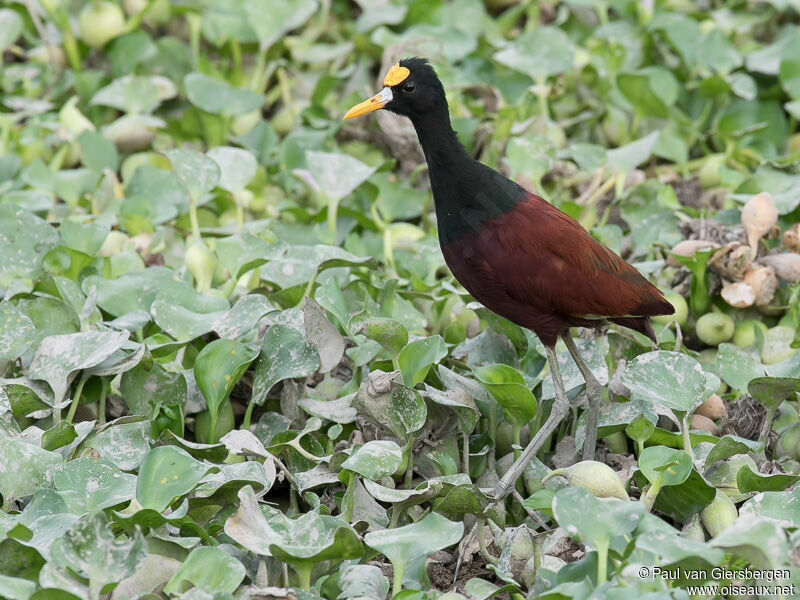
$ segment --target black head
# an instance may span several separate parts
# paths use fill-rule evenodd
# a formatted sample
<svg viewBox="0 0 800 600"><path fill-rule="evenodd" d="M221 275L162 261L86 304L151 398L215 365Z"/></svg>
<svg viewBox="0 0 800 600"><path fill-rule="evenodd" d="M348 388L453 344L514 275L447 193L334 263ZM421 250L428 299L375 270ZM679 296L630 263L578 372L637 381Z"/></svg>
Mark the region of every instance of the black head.
<svg viewBox="0 0 800 600"><path fill-rule="evenodd" d="M374 96L350 109L344 118L349 119L382 108L403 116L407 116L413 120L425 118L444 110L447 115L447 103L443 87L435 71L425 58L413 57L404 59L394 65L386 75L383 90Z"/></svg>

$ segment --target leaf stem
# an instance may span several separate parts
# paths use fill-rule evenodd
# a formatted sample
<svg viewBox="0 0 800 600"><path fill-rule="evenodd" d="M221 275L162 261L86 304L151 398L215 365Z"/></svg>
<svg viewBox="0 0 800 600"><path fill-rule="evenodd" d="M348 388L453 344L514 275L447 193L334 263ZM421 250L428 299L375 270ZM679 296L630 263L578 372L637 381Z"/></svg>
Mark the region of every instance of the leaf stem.
<svg viewBox="0 0 800 600"><path fill-rule="evenodd" d="M406 564L402 563L393 564L394 570L393 577L392 598L398 595L402 589L402 581Z"/></svg>
<svg viewBox="0 0 800 600"><path fill-rule="evenodd" d="M300 588L305 591L310 591L311 585L311 579L313 564L309 564L306 560L293 565L294 568L298 576L298 580Z"/></svg>
<svg viewBox="0 0 800 600"><path fill-rule="evenodd" d="M598 559L597 574L597 580L598 586L606 582L607 578L608 545L608 541L598 545L597 548Z"/></svg>
<svg viewBox="0 0 800 600"><path fill-rule="evenodd" d="M102 383L100 399L98 401L97 415L99 424L105 423L106 415L107 382L105 377L100 377Z"/></svg>
<svg viewBox="0 0 800 600"><path fill-rule="evenodd" d="M253 411L255 404L252 400L248 404L246 411L244 415L242 425L242 429L249 431L251 426L251 422Z"/></svg>
<svg viewBox="0 0 800 600"><path fill-rule="evenodd" d="M66 421L71 423L74 416L81 397L83 388L85 384L88 379L88 377L84 374L81 378L78 384L70 406L66 419Z"/></svg>

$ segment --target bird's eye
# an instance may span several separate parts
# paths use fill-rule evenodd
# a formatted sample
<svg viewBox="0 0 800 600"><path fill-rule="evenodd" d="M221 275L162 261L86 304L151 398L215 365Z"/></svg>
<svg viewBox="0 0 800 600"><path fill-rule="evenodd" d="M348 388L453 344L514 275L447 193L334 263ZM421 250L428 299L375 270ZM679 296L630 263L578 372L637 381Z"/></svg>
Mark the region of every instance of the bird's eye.
<svg viewBox="0 0 800 600"><path fill-rule="evenodd" d="M405 93L411 93L415 91L416 87L414 83L412 82L408 82L402 86L402 91Z"/></svg>

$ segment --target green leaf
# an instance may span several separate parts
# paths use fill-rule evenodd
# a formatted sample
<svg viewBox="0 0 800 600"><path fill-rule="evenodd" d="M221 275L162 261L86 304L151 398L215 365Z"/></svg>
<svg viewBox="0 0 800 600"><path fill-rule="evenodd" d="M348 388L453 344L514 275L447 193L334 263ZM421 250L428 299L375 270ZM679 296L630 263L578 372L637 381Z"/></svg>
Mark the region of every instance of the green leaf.
<svg viewBox="0 0 800 600"><path fill-rule="evenodd" d="M617 169L621 172L626 173L632 170L650 158L656 146L660 135L660 131L655 131L643 137L620 147L607 151L607 164Z"/></svg>
<svg viewBox="0 0 800 600"><path fill-rule="evenodd" d="M706 378L699 362L684 354L665 351L656 351L642 354L630 361L622 377L623 383L639 398L681 413L692 413L704 400Z"/></svg>
<svg viewBox="0 0 800 600"><path fill-rule="evenodd" d="M369 418L404 442L408 440L414 432L419 431L424 425L427 414L426 405L416 390L403 385L399 381L399 372L386 373L379 371L373 371L361 385L352 405L363 415Z"/></svg>
<svg viewBox="0 0 800 600"><path fill-rule="evenodd" d="M131 500L136 494L136 476L121 471L107 461L91 458L79 458L69 461L55 471L53 477L53 485L67 503L71 512L81 514L103 510Z"/></svg>
<svg viewBox="0 0 800 600"><path fill-rule="evenodd" d="M396 472L402 461L402 449L394 442L387 440L372 440L356 449L342 464L340 468L355 472L371 481L377 481Z"/></svg>
<svg viewBox="0 0 800 600"><path fill-rule="evenodd" d="M520 427L526 424L537 414L537 401L532 392L526 387L524 378L517 370L505 365L492 365L473 369L476 376L503 408L506 418L514 425Z"/></svg>
<svg viewBox="0 0 800 600"><path fill-rule="evenodd" d="M796 487L792 490L779 492L773 491L758 493L743 504L739 511L739 517L744 521L763 520L767 519L774 521L784 528L795 528L800 520L800 487Z"/></svg>
<svg viewBox="0 0 800 600"><path fill-rule="evenodd" d="M304 297L303 313L304 327L306 339L317 348L320 359L319 371L326 374L339 364L344 354L345 346L344 339L334 325L330 322L321 306L313 298Z"/></svg>
<svg viewBox="0 0 800 600"><path fill-rule="evenodd" d="M216 420L220 406L229 396L234 387L252 361L258 356L258 352L239 342L219 339L210 343L202 349L195 360L193 369L197 384L206 400L207 406L214 420Z"/></svg>
<svg viewBox="0 0 800 600"><path fill-rule="evenodd" d="M60 403L65 397L73 373L80 369L85 369L99 364L122 346L128 338L129 332L93 331L51 336L44 339L37 348L28 371L30 377L47 381L53 390L56 403Z"/></svg>
<svg viewBox="0 0 800 600"><path fill-rule="evenodd" d="M372 175L376 169L347 154L306 151L306 167L318 190L325 197L331 200L338 201L347 196Z"/></svg>
<svg viewBox="0 0 800 600"><path fill-rule="evenodd" d="M408 333L405 327L400 322L393 319L380 317L371 317L361 318L366 313L359 313L350 320L349 327L356 334L362 334L369 339L377 341L385 348L391 352L394 356L398 355L408 342Z"/></svg>
<svg viewBox="0 0 800 600"><path fill-rule="evenodd" d="M42 259L49 250L57 246L59 242L58 234L46 221L16 206L3 204L0 208L0 245L3 249L3 260L0 266L0 285L7 286L14 278L21 278L33 280L37 278L41 272Z"/></svg>
<svg viewBox="0 0 800 600"><path fill-rule="evenodd" d="M4 502L10 502L30 495L48 484L52 479L52 475L55 468L63 462L60 454L42 449L36 445L15 439L4 439L0 447L0 489Z"/></svg>
<svg viewBox="0 0 800 600"><path fill-rule="evenodd" d="M186 451L174 446L162 446L150 450L145 457L140 467L137 481L136 498L143 508L149 508L160 512L169 506L175 498L183 496L192 490L203 478L209 469L206 465L195 460Z"/></svg>
<svg viewBox="0 0 800 600"><path fill-rule="evenodd" d="M249 89L233 87L225 81L200 73L189 73L184 79L184 85L189 101L200 109L213 114L223 114L232 116L241 115L259 109L264 101L263 96Z"/></svg>
<svg viewBox="0 0 800 600"><path fill-rule="evenodd" d="M272 387L277 383L288 378L307 377L315 373L320 368L320 358L316 348L307 341L301 332L287 326L278 324L272 326L265 332L261 346L261 353L256 364L253 385L253 401L257 404L262 404Z"/></svg>
<svg viewBox="0 0 800 600"><path fill-rule="evenodd" d="M64 569L71 569L88 577L91 595L96 599L105 584L119 581L134 573L137 567L146 558L147 546L144 538L140 532L136 532L131 540L123 537L116 538L103 512L96 512L83 517L60 537L54 541L51 549L54 563Z"/></svg>
<svg viewBox="0 0 800 600"><path fill-rule="evenodd" d="M208 594L229 594L235 591L244 578L246 571L242 563L220 547L201 546L192 550L186 558L181 566L164 587L164 593L169 594L178 594L182 592L186 583L190 583L196 588Z"/></svg>
<svg viewBox="0 0 800 600"><path fill-rule="evenodd" d="M19 308L9 302L3 301L0 305L0 360L12 360L20 356L31 347L35 339L35 327L33 321Z"/></svg>
<svg viewBox="0 0 800 600"><path fill-rule="evenodd" d="M652 485L663 475L662 483L663 487L681 485L689 476L692 470L692 457L682 450L674 449L659 445L647 447L638 458L639 468Z"/></svg>
<svg viewBox="0 0 800 600"><path fill-rule="evenodd" d="M398 362L404 383L411 387L424 380L431 366L447 356L447 348L443 339L439 335L415 340L404 347L398 355Z"/></svg>
<svg viewBox="0 0 800 600"><path fill-rule="evenodd" d="M190 340L200 336L212 330L215 323L226 315L229 309L229 304L225 298L203 294L194 290L185 284L175 284L166 286L159 292L150 307L150 312L156 324L177 340Z"/></svg>
<svg viewBox="0 0 800 600"><path fill-rule="evenodd" d="M759 520L751 518L739 518L729 527L720 533L709 542L712 546L721 548L746 561L757 568L768 569L774 569L786 564L786 556L790 549L784 531L773 520Z"/></svg>
<svg viewBox="0 0 800 600"><path fill-rule="evenodd" d="M783 401L795 399L797 392L800 392L800 379L788 377L758 377L749 382L748 391L753 398L761 403L766 407L770 409L776 409Z"/></svg>
<svg viewBox="0 0 800 600"><path fill-rule="evenodd" d="M163 154L172 162L175 173L188 192L191 199L196 201L204 194L212 190L220 180L220 169L216 162L207 156L196 151L187 149L164 150Z"/></svg>
<svg viewBox="0 0 800 600"><path fill-rule="evenodd" d="M23 31L24 25L23 20L17 12L13 10L4 8L0 10L0 53L4 52L8 47L15 43Z"/></svg>
<svg viewBox="0 0 800 600"><path fill-rule="evenodd" d="M150 113L164 101L177 95L177 89L171 80L161 76L139 75L128 75L115 79L109 84L95 93L90 102L91 105L98 105L116 108L125 113Z"/></svg>
<svg viewBox="0 0 800 600"><path fill-rule="evenodd" d="M279 40L287 33L305 23L317 9L319 3L315 0L300 0L290 3L279 0L251 0L244 5L249 17L249 22L255 31L260 43L261 47L266 49ZM270 15L270 19L265 19L263 15Z"/></svg>
<svg viewBox="0 0 800 600"><path fill-rule="evenodd" d="M566 34L560 29L550 26L540 26L531 31L519 35L514 41L493 56L496 61L510 68L527 75L535 81L565 72L573 66L573 46Z"/></svg>
<svg viewBox="0 0 800 600"><path fill-rule="evenodd" d="M250 151L239 148L227 146L217 146L208 151L207 155L216 162L220 170L219 187L234 194L241 192L251 181L255 177L258 165L256 158Z"/></svg>
<svg viewBox="0 0 800 600"><path fill-rule="evenodd" d="M645 115L662 118L667 118L669 114L669 110L663 99L653 88L649 74L635 73L620 74L617 78L617 84L620 90L627 100L640 112Z"/></svg>
<svg viewBox="0 0 800 600"><path fill-rule="evenodd" d="M117 150L113 143L103 136L91 130L87 130L82 133L78 139L80 145L82 157L82 162L86 167L99 174L104 172L104 170L117 171L119 159Z"/></svg>
<svg viewBox="0 0 800 600"><path fill-rule="evenodd" d="M454 522L437 513L430 513L418 522L398 528L366 533L363 541L372 548L385 555L396 569L403 570L410 562L423 556L427 556L437 551L448 547L459 542L463 534L464 526L462 522Z"/></svg>
<svg viewBox="0 0 800 600"><path fill-rule="evenodd" d="M749 466L743 465L738 471L736 477L737 487L741 493L746 493L755 491L762 492L772 492L784 490L800 481L800 476L788 474L777 474L767 475L753 472Z"/></svg>
<svg viewBox="0 0 800 600"><path fill-rule="evenodd" d="M580 487L566 487L557 491L553 499L552 508L554 516L559 525L572 537L592 547L596 548L608 545L614 537L627 534L634 530L644 514L644 507L642 503L625 501L614 499L598 499L587 490Z"/></svg>
<svg viewBox="0 0 800 600"><path fill-rule="evenodd" d="M164 286L173 281L174 272L163 267L149 267L142 271L129 273L122 275L116 279L110 280L98 275L91 275L85 278L82 283L82 290L88 295L92 289L96 290L97 304L100 308L115 317L119 317L137 311L145 311L149 316L151 304Z"/></svg>
<svg viewBox="0 0 800 600"><path fill-rule="evenodd" d="M764 367L756 356L732 344L724 343L719 345L716 357L716 365L719 374L726 383L741 393L746 391L750 381L765 374Z"/></svg>

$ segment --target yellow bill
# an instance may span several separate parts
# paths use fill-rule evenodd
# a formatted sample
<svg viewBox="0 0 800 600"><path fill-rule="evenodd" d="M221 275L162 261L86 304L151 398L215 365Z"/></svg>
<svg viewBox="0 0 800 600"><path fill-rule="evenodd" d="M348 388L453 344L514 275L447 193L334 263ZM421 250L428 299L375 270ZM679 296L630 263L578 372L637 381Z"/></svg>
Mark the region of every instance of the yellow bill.
<svg viewBox="0 0 800 600"><path fill-rule="evenodd" d="M393 99L391 88L387 86L381 92L354 106L348 110L343 119L350 119L382 108Z"/></svg>

